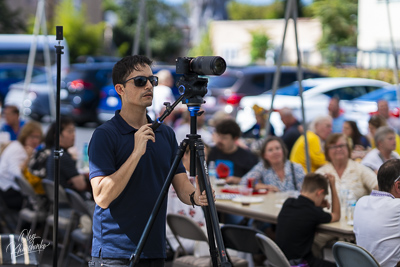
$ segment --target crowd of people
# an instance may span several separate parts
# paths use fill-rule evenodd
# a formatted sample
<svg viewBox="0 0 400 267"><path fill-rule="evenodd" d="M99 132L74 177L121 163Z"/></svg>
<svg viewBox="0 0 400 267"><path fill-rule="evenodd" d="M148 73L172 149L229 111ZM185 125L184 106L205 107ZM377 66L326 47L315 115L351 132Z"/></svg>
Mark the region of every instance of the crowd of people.
<svg viewBox="0 0 400 267"><path fill-rule="evenodd" d="M332 98L327 108L329 115L316 117L307 127L305 132L302 125L289 108L283 108L278 112L285 127L282 136L275 136L275 132L264 130L267 111L258 106L252 107L258 122L244 134L234 119L227 114L216 113L211 121L206 121L204 114L197 117L197 131L204 143L206 164L215 164L217 178L230 185L250 185L255 191L266 190L270 193L290 191L298 191L298 197L286 200L278 217L278 223L274 225L245 220L237 216L225 217L224 223L245 224L250 227L256 227L274 239L292 265L306 263L310 266L336 266L322 258L320 251L334 237L315 233L317 224L338 221L341 216L341 200L351 195L357 200L354 216L354 227L356 242L370 251L383 266L393 267L400 259L400 218L396 208L399 204L400 193L399 118L390 117L387 104L384 100L378 102L378 111L369 119L369 134L364 136L360 133L356 122L346 120L340 109L340 99ZM122 101L122 107L112 119L97 127L92 136L88 149L90 173L85 175L78 170L76 156L73 151L75 136L74 122L68 118L61 118L59 143L63 151L60 161L60 186L75 190L85 199L96 203L93 216L92 267L108 263L117 266L127 266L132 253L136 247L175 157L179 144L190 132L190 112L179 106L156 130L151 129L152 122L165 111L164 102L175 101L171 89L171 76L164 70L154 75L151 68L152 61L145 56L128 56L117 62L113 70L113 84ZM10 141L2 145L0 159L0 196L11 210L21 209L23 197L14 177L24 177L29 181L37 194L44 195L41 179L54 179L55 122L44 135L40 123L32 121L25 122L19 118L18 108L14 106L5 106L2 111L5 122L0 131L9 133ZM167 241L176 249L172 236L166 227L166 213L177 213L190 217L203 227L205 223L202 209L195 206L207 206L208 202L204 191L200 191L197 178L189 175L190 162L187 150L173 177L167 200L161 207L140 258L139 266L163 266ZM194 250L193 243L187 242L189 252ZM378 235L376 239L370 234L371 230ZM330 207L329 213L322 208Z"/></svg>

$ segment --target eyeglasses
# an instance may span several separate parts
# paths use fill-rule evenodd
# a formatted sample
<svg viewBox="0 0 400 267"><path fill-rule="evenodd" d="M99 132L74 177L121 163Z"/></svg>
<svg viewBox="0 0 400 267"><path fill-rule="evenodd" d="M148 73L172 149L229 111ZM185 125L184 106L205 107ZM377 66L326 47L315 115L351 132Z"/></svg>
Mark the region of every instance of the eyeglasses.
<svg viewBox="0 0 400 267"><path fill-rule="evenodd" d="M400 175L394 180L394 184L395 183L400 180Z"/></svg>
<svg viewBox="0 0 400 267"><path fill-rule="evenodd" d="M332 149L333 150L339 148L341 149L347 146L346 144L339 144L341 145L336 145L328 146L328 149Z"/></svg>
<svg viewBox="0 0 400 267"><path fill-rule="evenodd" d="M135 76L137 77L133 77L123 82L125 83L122 84L126 84L128 81L133 80L134 80L134 85L137 87L142 87L146 85L148 80L153 86L157 86L158 84L158 77L156 76L148 76L150 77L142 76Z"/></svg>

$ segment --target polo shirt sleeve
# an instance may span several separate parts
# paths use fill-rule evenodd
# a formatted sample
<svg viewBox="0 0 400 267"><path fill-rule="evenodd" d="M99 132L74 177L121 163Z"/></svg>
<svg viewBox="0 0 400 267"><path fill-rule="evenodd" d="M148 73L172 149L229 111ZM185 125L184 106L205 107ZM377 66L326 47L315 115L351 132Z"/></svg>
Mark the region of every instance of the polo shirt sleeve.
<svg viewBox="0 0 400 267"><path fill-rule="evenodd" d="M116 171L115 161L113 148L114 146L114 138L108 133L104 130L99 128L94 131L88 147L89 163L90 172L89 175L89 179L92 179L93 177L110 175Z"/></svg>

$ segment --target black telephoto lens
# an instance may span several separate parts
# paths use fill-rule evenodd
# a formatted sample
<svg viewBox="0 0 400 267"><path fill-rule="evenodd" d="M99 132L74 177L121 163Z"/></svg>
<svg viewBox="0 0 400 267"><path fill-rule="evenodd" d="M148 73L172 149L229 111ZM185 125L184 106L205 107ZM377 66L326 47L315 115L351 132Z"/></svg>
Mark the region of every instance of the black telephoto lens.
<svg viewBox="0 0 400 267"><path fill-rule="evenodd" d="M200 56L191 60L191 65L190 63L191 71L196 73L200 75L220 75L224 73L226 69L226 64L225 60L221 57L217 56Z"/></svg>

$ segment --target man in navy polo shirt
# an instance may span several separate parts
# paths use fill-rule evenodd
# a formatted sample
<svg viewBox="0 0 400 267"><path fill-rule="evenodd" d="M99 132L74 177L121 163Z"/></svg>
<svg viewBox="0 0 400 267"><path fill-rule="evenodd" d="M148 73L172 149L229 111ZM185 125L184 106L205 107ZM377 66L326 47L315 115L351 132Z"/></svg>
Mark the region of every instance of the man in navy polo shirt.
<svg viewBox="0 0 400 267"><path fill-rule="evenodd" d="M122 102L121 110L116 111L115 116L95 130L89 145L89 151L90 177L96 206L93 218L93 231L92 260L88 266L129 266L129 257L135 251L146 224L163 186L177 151L177 143L174 132L170 127L162 125L153 132L150 126L152 121L146 113L146 108L152 105L154 87L159 83L151 69L151 60L144 56L127 56L115 64L112 76L116 92L120 95ZM166 203L164 202L156 218L145 244L137 266L163 266L165 257ZM180 164L173 179L172 183L180 200L185 203L202 206L207 205L205 191L202 195L196 180L196 189L190 182L182 164Z"/></svg>

